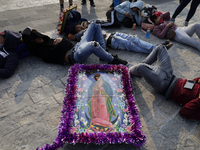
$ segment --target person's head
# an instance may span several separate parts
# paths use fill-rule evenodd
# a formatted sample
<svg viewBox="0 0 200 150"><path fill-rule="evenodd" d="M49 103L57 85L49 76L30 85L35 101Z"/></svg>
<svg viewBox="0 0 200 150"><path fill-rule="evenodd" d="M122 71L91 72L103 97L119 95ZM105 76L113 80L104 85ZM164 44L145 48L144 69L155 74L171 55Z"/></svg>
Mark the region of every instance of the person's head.
<svg viewBox="0 0 200 150"><path fill-rule="evenodd" d="M136 12L140 9L139 8L135 7L134 7L130 9L133 11Z"/></svg>
<svg viewBox="0 0 200 150"><path fill-rule="evenodd" d="M31 31L31 36L33 40L36 44L39 44L44 42L45 35L44 35L40 33L36 30L35 29Z"/></svg>
<svg viewBox="0 0 200 150"><path fill-rule="evenodd" d="M95 81L96 81L100 78L100 74L95 74L94 77Z"/></svg>
<svg viewBox="0 0 200 150"><path fill-rule="evenodd" d="M69 31L71 34L75 34L85 29L84 28L83 26L76 23L75 23L71 24L71 25L69 29Z"/></svg>
<svg viewBox="0 0 200 150"><path fill-rule="evenodd" d="M137 10L142 10L143 4L143 2L141 1L136 1L138 2L134 2L130 3L130 9L135 12L139 11Z"/></svg>

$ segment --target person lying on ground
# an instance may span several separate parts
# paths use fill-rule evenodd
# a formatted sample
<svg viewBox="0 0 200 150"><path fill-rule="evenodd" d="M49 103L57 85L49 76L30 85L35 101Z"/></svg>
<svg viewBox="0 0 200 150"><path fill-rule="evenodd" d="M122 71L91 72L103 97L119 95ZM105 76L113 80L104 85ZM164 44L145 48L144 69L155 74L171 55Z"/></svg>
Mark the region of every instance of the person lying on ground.
<svg viewBox="0 0 200 150"><path fill-rule="evenodd" d="M143 2L141 1L133 2L125 1L115 7L113 10L113 8L107 11L106 16L107 16L107 20L108 22L101 23L101 27L121 27L121 24L126 27L129 28L131 28L134 22L135 23L138 25L141 25L142 20L141 11L143 6Z"/></svg>
<svg viewBox="0 0 200 150"><path fill-rule="evenodd" d="M14 32L10 30L6 30L2 32L0 32L0 78L7 78L11 77L14 73L17 67L18 63L18 58L19 60L17 53L16 54L15 49L20 42L21 36L19 33Z"/></svg>
<svg viewBox="0 0 200 150"><path fill-rule="evenodd" d="M26 45L30 51L31 54L37 57L39 57L44 61L48 63L53 63L65 65L65 64L69 64L82 63L92 54L94 54L101 59L106 61L112 64L122 64L126 65L128 63L127 62L114 56L109 53L105 51L106 47L104 42L102 39L103 35L101 34L103 33L89 32L90 30L86 31L83 36L82 40L75 45L75 46L68 40L63 38L53 39L52 39L46 35L42 34L36 30L29 27L28 27L23 31L22 36L23 40ZM93 23L89 26L97 28L100 28L100 26L96 24ZM92 41L95 37L96 41Z"/></svg>
<svg viewBox="0 0 200 150"><path fill-rule="evenodd" d="M177 78L173 73L173 69L171 63L170 57L165 47L161 45L159 45L151 52L143 62L133 66L129 69L130 73L132 76L136 76L143 77L146 81L149 84L153 87L155 91L164 96L165 96L166 99L170 98L171 99L182 106L181 110L179 112L183 117L187 117L187 118L200 120L200 78L196 78L192 81L186 80L188 79ZM194 83L193 87L188 87L185 85L189 83ZM156 65L152 65L155 61Z"/></svg>
<svg viewBox="0 0 200 150"><path fill-rule="evenodd" d="M121 50L125 50L137 52L146 53L150 53L156 46L156 45L146 42L138 38L137 35L130 35L123 33L115 32L117 33L108 33L105 35L104 36L105 45L109 48ZM69 39L74 40L79 42L85 31L89 30L88 28L87 30L88 24L87 22L83 22L83 24L81 25L75 23L70 26L69 30L71 34L68 35ZM91 32L101 32L103 31L99 28L91 28L89 29L93 31ZM172 43L167 42L165 45L166 45L168 49L172 46Z"/></svg>
<svg viewBox="0 0 200 150"><path fill-rule="evenodd" d="M172 22L170 22L170 14L169 12L165 12L160 16L158 17L154 15L150 17L152 22L156 23L155 24L155 26L153 29L153 34L154 34L158 37L162 39L165 38L169 30L174 30L175 32L174 37L173 39L178 42L183 44L188 45L197 49L200 50L200 41L196 40L197 39L192 38L193 34L196 33L199 39L200 37L200 24L198 23L191 24L190 26L186 27L177 27L177 25ZM160 25L159 20L162 18L164 18L164 22L161 24Z"/></svg>

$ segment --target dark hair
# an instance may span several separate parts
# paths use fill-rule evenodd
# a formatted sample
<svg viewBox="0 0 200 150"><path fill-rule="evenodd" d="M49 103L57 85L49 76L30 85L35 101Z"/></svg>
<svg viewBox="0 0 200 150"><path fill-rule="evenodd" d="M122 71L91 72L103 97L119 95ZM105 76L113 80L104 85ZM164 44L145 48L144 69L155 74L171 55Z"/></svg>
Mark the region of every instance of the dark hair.
<svg viewBox="0 0 200 150"><path fill-rule="evenodd" d="M77 23L72 23L69 28L69 32L72 34L76 34L77 33L76 28Z"/></svg>
<svg viewBox="0 0 200 150"><path fill-rule="evenodd" d="M154 23L155 23L155 19L157 19L157 16L153 15L151 17L150 15L150 20Z"/></svg>

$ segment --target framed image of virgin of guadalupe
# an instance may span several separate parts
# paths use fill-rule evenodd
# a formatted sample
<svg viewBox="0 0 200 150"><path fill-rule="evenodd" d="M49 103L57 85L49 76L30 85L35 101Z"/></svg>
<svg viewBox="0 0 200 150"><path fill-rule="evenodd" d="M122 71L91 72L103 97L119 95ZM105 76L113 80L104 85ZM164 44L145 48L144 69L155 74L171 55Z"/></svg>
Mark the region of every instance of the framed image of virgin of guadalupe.
<svg viewBox="0 0 200 150"><path fill-rule="evenodd" d="M58 135L53 144L44 146L48 149L58 148L62 146L66 143L74 144L79 143L89 144L91 143L100 144L104 144L108 143L113 144L119 144L124 143L129 144L133 144L133 146L141 147L145 143L146 139L145 135L141 130L141 124L138 111L133 94L131 82L129 74L127 67L120 65L88 65L76 64L70 68L66 88L66 97L64 98L62 111L60 123L58 129Z"/></svg>

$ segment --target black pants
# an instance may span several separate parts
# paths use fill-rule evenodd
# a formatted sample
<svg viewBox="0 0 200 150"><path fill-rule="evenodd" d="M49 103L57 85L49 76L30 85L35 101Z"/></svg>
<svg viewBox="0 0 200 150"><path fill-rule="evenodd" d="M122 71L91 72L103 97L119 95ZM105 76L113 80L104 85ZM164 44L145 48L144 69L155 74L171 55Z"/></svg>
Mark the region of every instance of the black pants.
<svg viewBox="0 0 200 150"><path fill-rule="evenodd" d="M197 8L200 3L200 0L192 0L192 1L189 12L188 13L187 17L185 21L189 22L189 21L193 16L195 13ZM172 18L176 18L184 8L188 5L191 0L180 0L180 4L175 11L172 17Z"/></svg>
<svg viewBox="0 0 200 150"><path fill-rule="evenodd" d="M114 9L112 8L106 12L107 20L107 22L103 22L105 23L101 24L101 27L117 27L117 28L121 27L121 25L119 21L118 21L116 17L116 13Z"/></svg>

